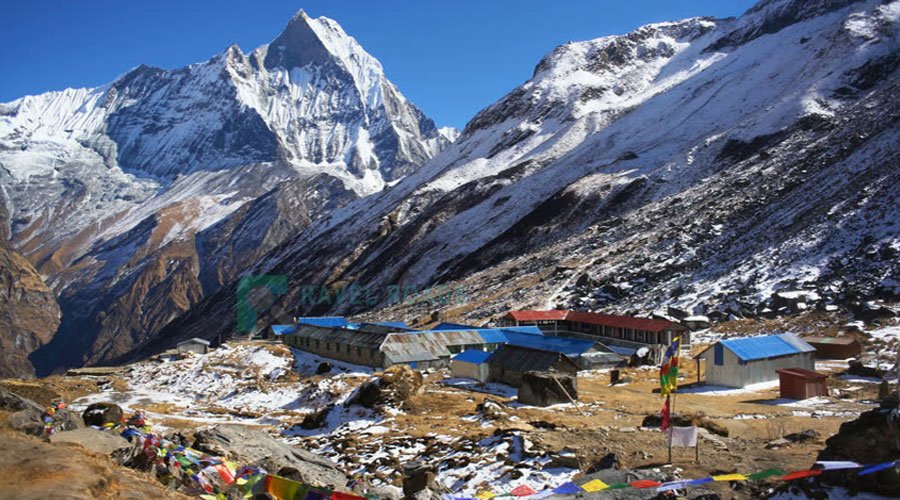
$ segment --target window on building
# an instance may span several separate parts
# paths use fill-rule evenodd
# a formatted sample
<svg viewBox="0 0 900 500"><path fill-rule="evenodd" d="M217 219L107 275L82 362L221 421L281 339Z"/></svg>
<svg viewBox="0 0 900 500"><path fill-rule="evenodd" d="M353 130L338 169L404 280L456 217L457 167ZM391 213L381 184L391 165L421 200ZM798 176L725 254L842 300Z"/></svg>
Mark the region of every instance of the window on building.
<svg viewBox="0 0 900 500"><path fill-rule="evenodd" d="M721 367L724 363L724 351L723 347L721 343L714 345L714 364Z"/></svg>

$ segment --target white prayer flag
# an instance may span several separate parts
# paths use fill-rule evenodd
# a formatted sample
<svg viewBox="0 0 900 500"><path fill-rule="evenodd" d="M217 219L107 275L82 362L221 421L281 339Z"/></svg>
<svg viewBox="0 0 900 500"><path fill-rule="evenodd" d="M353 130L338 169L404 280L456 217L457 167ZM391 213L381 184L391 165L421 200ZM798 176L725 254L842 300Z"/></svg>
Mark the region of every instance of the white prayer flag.
<svg viewBox="0 0 900 500"><path fill-rule="evenodd" d="M862 468L862 465L855 462L849 461L818 461L817 464L823 466L821 467L825 470L852 469L857 468Z"/></svg>
<svg viewBox="0 0 900 500"><path fill-rule="evenodd" d="M691 426L689 427L672 427L671 432L671 445L674 447L692 447L696 446L697 438L697 426Z"/></svg>

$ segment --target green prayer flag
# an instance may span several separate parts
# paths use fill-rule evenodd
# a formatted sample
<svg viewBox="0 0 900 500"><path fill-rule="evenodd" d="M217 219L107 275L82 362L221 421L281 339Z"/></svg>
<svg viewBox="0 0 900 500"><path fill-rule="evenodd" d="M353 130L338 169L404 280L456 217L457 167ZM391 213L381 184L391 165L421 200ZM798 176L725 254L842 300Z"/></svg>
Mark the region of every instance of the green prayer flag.
<svg viewBox="0 0 900 500"><path fill-rule="evenodd" d="M785 471L780 469L766 469L768 470L747 475L747 478L751 480L759 480L775 476L781 476L785 474Z"/></svg>

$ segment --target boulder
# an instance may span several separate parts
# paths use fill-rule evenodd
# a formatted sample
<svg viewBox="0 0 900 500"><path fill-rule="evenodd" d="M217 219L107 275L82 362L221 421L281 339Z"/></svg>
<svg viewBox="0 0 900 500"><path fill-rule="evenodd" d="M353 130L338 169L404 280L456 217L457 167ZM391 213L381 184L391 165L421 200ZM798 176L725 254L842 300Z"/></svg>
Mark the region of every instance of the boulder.
<svg viewBox="0 0 900 500"><path fill-rule="evenodd" d="M491 398L485 398L484 402L476 406L476 411L481 414L486 418L491 419L496 419L508 417L509 408L503 403Z"/></svg>
<svg viewBox="0 0 900 500"><path fill-rule="evenodd" d="M818 460L849 460L864 464L876 464L900 459L900 402L895 394L882 400L878 408L864 412L857 419L841 424L838 433L825 440L825 449L819 453ZM821 478L828 483L847 487L853 490L863 490L890 497L900 497L900 467L895 467L861 477L853 471L827 471Z"/></svg>
<svg viewBox="0 0 900 500"><path fill-rule="evenodd" d="M315 372L317 375L321 375L326 374L332 371L333 367L331 363L323 361L317 367Z"/></svg>
<svg viewBox="0 0 900 500"><path fill-rule="evenodd" d="M28 409L34 409L38 411L43 411L42 407L33 401L22 397L0 386L0 410L11 412L16 412Z"/></svg>
<svg viewBox="0 0 900 500"><path fill-rule="evenodd" d="M44 415L46 410L40 407L37 403L23 398L26 403L26 408L11 414L7 420L10 426L18 431L40 437L47 435L47 427L44 422ZM76 413L64 408L60 410L56 410L50 418L54 432L63 431L70 431L81 427L81 420Z"/></svg>
<svg viewBox="0 0 900 500"><path fill-rule="evenodd" d="M578 396L577 387L577 376L573 374L551 371L544 372L527 372L523 375L521 385L518 389L518 402L531 405L544 407L564 403L570 403L572 399L577 400Z"/></svg>
<svg viewBox="0 0 900 500"><path fill-rule="evenodd" d="M59 432L50 436L50 442L55 444L64 443L74 443L82 446L92 451L106 455L110 455L114 452L131 446L127 440L116 433L100 431L92 428L81 428L75 430Z"/></svg>
<svg viewBox="0 0 900 500"><path fill-rule="evenodd" d="M305 416L301 423L299 424L300 428L309 430L322 428L326 426L328 416L335 406L332 403L331 405L327 405Z"/></svg>
<svg viewBox="0 0 900 500"><path fill-rule="evenodd" d="M608 469L621 469L622 467L621 461L616 453L609 453L608 454L599 459L586 469L585 473L589 474Z"/></svg>
<svg viewBox="0 0 900 500"><path fill-rule="evenodd" d="M268 470L279 470L288 466L297 470L296 476L305 483L315 486L333 489L344 488L348 478L329 460L300 448L294 447L279 441L262 431L242 426L219 425L196 433L193 448L211 454L228 458L238 462L260 466Z"/></svg>
<svg viewBox="0 0 900 500"><path fill-rule="evenodd" d="M403 468L403 493L406 498L412 497L418 493L425 492L433 486L435 477L434 470L422 462L416 461L408 464Z"/></svg>
<svg viewBox="0 0 900 500"><path fill-rule="evenodd" d="M405 365L394 365L385 370L381 376L375 377L359 386L347 401L346 406L357 405L369 408L374 408L384 406L392 406L401 407L407 403L411 397L422 392L424 388L424 378L421 373Z"/></svg>
<svg viewBox="0 0 900 500"><path fill-rule="evenodd" d="M814 441L818 440L819 436L819 433L813 429L809 429L804 431L788 434L783 438L793 443L802 443Z"/></svg>
<svg viewBox="0 0 900 500"><path fill-rule="evenodd" d="M121 407L112 403L101 402L92 404L86 408L82 415L85 425L101 427L106 424L116 424L124 421L124 413Z"/></svg>

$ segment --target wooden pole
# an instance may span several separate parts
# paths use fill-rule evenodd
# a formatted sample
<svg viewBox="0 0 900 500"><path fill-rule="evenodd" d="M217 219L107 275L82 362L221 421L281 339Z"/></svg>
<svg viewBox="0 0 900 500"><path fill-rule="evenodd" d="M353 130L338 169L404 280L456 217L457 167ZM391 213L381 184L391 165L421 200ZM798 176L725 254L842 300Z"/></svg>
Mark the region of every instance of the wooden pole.
<svg viewBox="0 0 900 500"><path fill-rule="evenodd" d="M672 443L674 426L673 424L674 418L675 398L675 394L673 390L670 399L669 415L670 419L668 438L668 463L671 464L673 463L672 450Z"/></svg>
<svg viewBox="0 0 900 500"><path fill-rule="evenodd" d="M560 388L565 396L572 402L576 409L580 412L582 416L587 417L586 413L582 410L575 399L570 395L559 381L558 379L554 377L554 380Z"/></svg>

